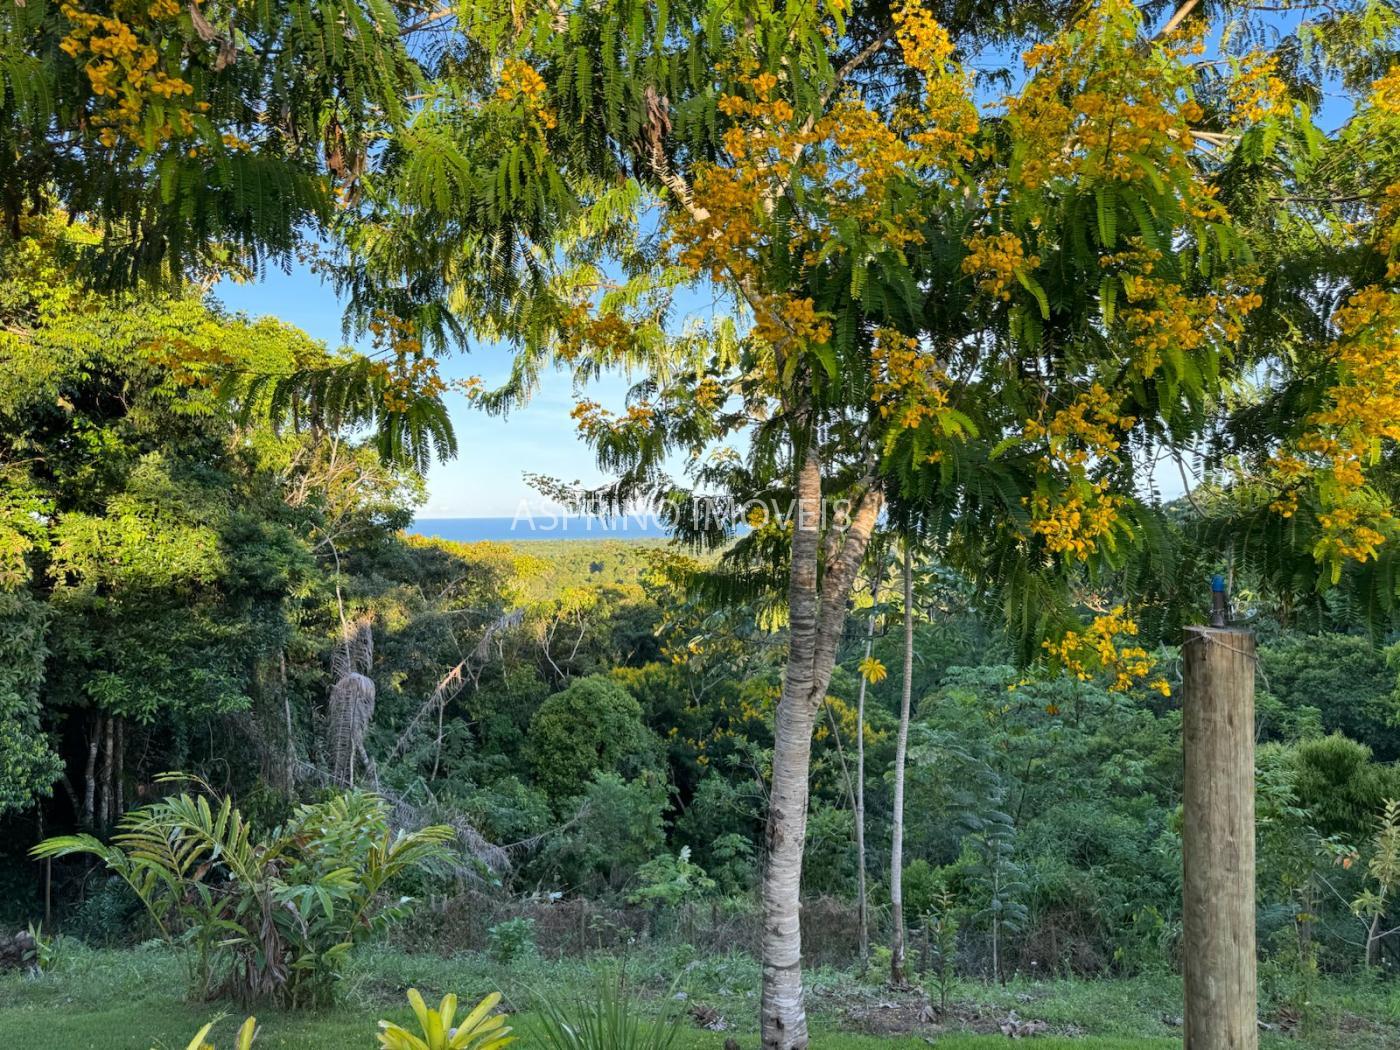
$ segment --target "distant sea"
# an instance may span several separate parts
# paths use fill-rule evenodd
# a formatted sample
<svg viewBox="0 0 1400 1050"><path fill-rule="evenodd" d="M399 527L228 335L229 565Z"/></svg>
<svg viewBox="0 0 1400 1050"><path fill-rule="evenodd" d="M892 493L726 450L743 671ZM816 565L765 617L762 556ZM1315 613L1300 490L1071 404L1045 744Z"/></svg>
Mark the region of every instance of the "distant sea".
<svg viewBox="0 0 1400 1050"><path fill-rule="evenodd" d="M556 516L537 514L532 517L416 518L408 530L414 534L457 542L544 540L614 540L667 538L668 533L654 516L613 518L589 516Z"/></svg>

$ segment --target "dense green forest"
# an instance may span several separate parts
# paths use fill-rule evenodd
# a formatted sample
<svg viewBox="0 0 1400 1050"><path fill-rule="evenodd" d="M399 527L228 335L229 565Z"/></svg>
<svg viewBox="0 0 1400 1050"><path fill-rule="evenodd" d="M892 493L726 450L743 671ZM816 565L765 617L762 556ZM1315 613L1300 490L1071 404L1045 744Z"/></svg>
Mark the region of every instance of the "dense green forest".
<svg viewBox="0 0 1400 1050"><path fill-rule="evenodd" d="M26 268L0 295L40 323L2 362L7 568L3 875L7 926L36 921L90 946L134 946L155 933L128 884L80 858L34 862L28 848L59 831L113 835L125 813L171 790L158 777L178 769L237 805L258 835L294 819L294 806L358 784L389 800L396 822L452 828L450 852L410 880L425 904L389 934L418 951L554 958L682 942L707 952L757 951L755 899L785 631L763 604L720 605L685 584L709 563L662 541L536 541L459 545L406 532L423 484L413 469L386 467L368 438L347 430L282 430L265 411L183 364L202 349L236 371L271 374L328 353L288 326L227 315L195 295L109 304ZM912 566L913 708L909 730L902 902L916 970L933 986L1046 977L1135 977L1172 968L1180 942L1181 719L1178 699L1145 682L1120 692L1099 678L1025 669L966 579L920 551ZM1368 924L1352 906L1373 884L1367 865L1385 800L1400 797L1400 688L1387 639L1364 632L1345 603L1299 618L1247 595L1240 606L1260 636L1258 716L1259 924L1267 996L1286 1017L1307 1014L1321 977L1366 969ZM878 548L851 612L815 736L803 884L807 952L814 963L879 973L888 967L891 777L900 707L904 612L895 550ZM854 781L857 734L863 732L865 860L873 950L861 955ZM1386 937L1368 960L1388 972L1400 956ZM1155 654L1170 686L1176 685L1177 652Z"/></svg>

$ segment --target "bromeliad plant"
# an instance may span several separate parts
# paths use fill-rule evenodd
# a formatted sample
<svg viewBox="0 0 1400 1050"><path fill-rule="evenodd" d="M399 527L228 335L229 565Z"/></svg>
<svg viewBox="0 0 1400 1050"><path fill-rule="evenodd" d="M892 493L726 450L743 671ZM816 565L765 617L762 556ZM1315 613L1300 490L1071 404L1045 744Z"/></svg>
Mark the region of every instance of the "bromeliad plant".
<svg viewBox="0 0 1400 1050"><path fill-rule="evenodd" d="M186 951L193 997L228 994L243 1000L267 1000L289 1007L321 1005L331 1000L342 962L351 948L406 913L412 902L407 896L388 901L384 893L400 875L446 857L453 830L437 825L411 832L391 830L385 800L364 792L350 792L313 805L300 805L286 824L257 839L239 809L198 780L199 792L169 797L129 813L109 845L87 834L48 839L32 851L37 858L90 854L102 860L141 899L162 937ZM165 781L190 779L172 774Z"/></svg>
<svg viewBox="0 0 1400 1050"><path fill-rule="evenodd" d="M436 1010L428 1007L416 989L410 989L406 994L420 1026L421 1035L416 1035L398 1025L380 1020L379 1046L385 1050L498 1050L515 1041L510 1028L505 1025L505 1015L493 1013L501 998L500 993L492 993L480 1002L454 1027L454 1022L458 1001L456 995L446 994Z"/></svg>
<svg viewBox="0 0 1400 1050"><path fill-rule="evenodd" d="M250 1016L243 1023L236 1034L233 1050L250 1050L257 1033L256 1019ZM216 1023L217 1019L203 1026L187 1046L185 1050L215 1050L212 1044L206 1041L208 1035Z"/></svg>

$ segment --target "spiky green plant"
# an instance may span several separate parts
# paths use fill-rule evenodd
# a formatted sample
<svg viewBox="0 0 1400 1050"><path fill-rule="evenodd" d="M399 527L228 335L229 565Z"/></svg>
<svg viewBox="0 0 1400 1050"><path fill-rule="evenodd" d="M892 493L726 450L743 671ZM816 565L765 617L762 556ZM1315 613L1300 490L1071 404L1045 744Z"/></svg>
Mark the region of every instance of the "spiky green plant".
<svg viewBox="0 0 1400 1050"><path fill-rule="evenodd" d="M385 1050L498 1050L515 1041L511 1028L505 1026L505 1015L493 1012L501 1000L500 993L492 993L482 1000L454 1027L458 1000L454 994L445 995L436 1009L428 1007L417 989L409 989L407 997L419 1023L421 1035L415 1035L402 1027L384 1020L380 1021L379 1046Z"/></svg>
<svg viewBox="0 0 1400 1050"><path fill-rule="evenodd" d="M540 1045L551 1050L667 1050L674 1044L680 1030L679 1001L674 995L666 996L658 1013L650 1018L644 1017L634 996L630 992L623 977L602 982L595 996L564 1004L546 998L542 1001L539 1020L532 1033Z"/></svg>

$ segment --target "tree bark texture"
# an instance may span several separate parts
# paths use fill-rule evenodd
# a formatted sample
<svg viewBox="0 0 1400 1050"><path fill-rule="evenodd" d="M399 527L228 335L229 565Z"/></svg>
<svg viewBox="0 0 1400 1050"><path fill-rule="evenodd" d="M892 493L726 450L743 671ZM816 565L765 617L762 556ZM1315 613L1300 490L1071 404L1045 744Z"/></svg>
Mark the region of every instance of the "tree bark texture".
<svg viewBox="0 0 1400 1050"><path fill-rule="evenodd" d="M762 1045L766 1050L805 1050L809 1042L801 975L800 892L808 800L811 741L817 715L826 692L847 615L846 606L882 503L878 488L865 491L837 543L835 534L828 536L825 572L820 573L823 509L820 462L816 454L808 450L799 467L793 513L792 565L789 586L789 650L781 693L776 711L772 777L766 831L766 855L762 886L763 927L762 934L763 962L761 1015Z"/></svg>
<svg viewBox="0 0 1400 1050"><path fill-rule="evenodd" d="M892 931L890 979L893 985L900 986L907 984L906 961L906 935L902 893L902 871L904 820L905 771L912 696L914 626L912 570L912 553L910 541L905 539L902 570L904 610L904 635L900 717L897 734L894 770L890 878L891 918Z"/></svg>
<svg viewBox="0 0 1400 1050"><path fill-rule="evenodd" d="M1258 1044L1256 970L1254 772L1254 705L1255 639L1250 631L1194 627L1188 628L1182 651L1184 668L1183 699L1184 784L1183 796L1184 1050L1256 1050Z"/></svg>
<svg viewBox="0 0 1400 1050"><path fill-rule="evenodd" d="M859 953L862 971L869 966L869 917L865 833L865 750L864 741L867 680L862 673L858 688L857 711L855 809L855 833L858 863L858 931ZM872 571L871 594L872 610L867 622L864 658L868 660L872 657L875 626L875 607L878 603L880 572L878 567Z"/></svg>

